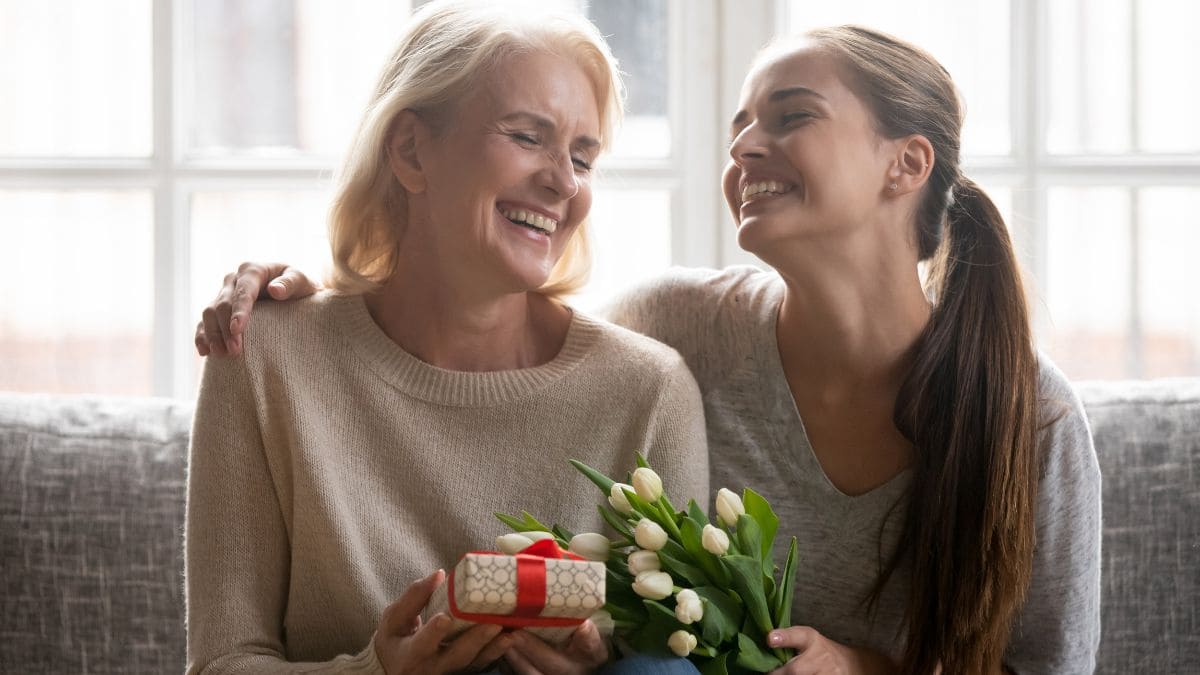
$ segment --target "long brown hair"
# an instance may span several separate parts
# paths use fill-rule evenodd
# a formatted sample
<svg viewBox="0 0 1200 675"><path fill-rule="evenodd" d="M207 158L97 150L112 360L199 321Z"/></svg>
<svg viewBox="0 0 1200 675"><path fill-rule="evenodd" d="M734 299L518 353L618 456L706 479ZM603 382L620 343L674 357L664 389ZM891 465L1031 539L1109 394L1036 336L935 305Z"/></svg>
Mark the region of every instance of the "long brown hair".
<svg viewBox="0 0 1200 675"><path fill-rule="evenodd" d="M998 666L1009 639L1011 623L1030 582L1035 537L1035 503L1039 470L1037 451L1038 368L1020 272L1007 229L995 205L975 183L960 173L960 135L963 113L955 86L947 71L925 51L888 35L860 27L844 26L811 32L808 36L835 56L847 71L847 84L872 110L880 134L891 139L919 133L931 142L936 158L917 213L916 236L920 260L930 262L926 289L933 301L933 312L894 407L894 424L915 447L913 474L900 542L885 564L871 596L877 599L889 577L906 561L910 566L911 584L906 613L906 640L902 672L931 673L940 665L946 673L979 673Z"/></svg>

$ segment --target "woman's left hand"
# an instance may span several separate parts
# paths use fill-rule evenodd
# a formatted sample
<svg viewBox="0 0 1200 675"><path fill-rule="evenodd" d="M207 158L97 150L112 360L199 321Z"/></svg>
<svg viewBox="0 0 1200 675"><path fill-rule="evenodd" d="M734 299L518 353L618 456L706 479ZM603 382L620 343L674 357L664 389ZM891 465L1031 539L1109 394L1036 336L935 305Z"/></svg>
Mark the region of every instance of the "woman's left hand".
<svg viewBox="0 0 1200 675"><path fill-rule="evenodd" d="M798 653L782 667L774 671L772 675L883 675L897 672L897 668L883 655L868 649L851 647L827 638L813 628L802 625L771 631L766 641L771 648L793 648Z"/></svg>
<svg viewBox="0 0 1200 675"><path fill-rule="evenodd" d="M576 629L567 645L561 649L552 647L536 636L522 630L512 633L513 642L504 657L514 671L521 675L580 675L593 672L608 660L609 652L594 623L588 619Z"/></svg>

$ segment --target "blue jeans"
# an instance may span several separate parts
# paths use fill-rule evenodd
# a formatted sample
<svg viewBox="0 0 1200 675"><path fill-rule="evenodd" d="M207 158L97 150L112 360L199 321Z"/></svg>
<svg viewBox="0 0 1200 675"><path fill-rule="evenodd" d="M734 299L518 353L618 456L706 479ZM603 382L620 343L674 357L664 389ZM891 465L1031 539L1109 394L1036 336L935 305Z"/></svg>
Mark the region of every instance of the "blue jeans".
<svg viewBox="0 0 1200 675"><path fill-rule="evenodd" d="M691 662L684 658L676 657L665 657L636 654L631 654L600 670L598 675L698 675L699 671Z"/></svg>

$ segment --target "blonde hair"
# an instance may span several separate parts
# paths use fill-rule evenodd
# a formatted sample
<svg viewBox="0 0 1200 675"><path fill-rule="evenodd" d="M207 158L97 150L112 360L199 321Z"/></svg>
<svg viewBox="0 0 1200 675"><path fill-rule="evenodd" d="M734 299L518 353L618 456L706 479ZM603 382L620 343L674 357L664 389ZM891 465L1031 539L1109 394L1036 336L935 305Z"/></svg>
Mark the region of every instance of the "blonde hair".
<svg viewBox="0 0 1200 675"><path fill-rule="evenodd" d="M392 174L386 153L391 124L403 109L429 113L436 119L448 119L457 105L480 80L514 54L547 52L567 58L580 67L593 85L599 110L601 143L606 150L621 119L624 91L615 60L598 29L579 13L550 12L532 3L488 3L452 0L431 2L415 12L383 72L350 147L339 178L329 220L329 235L333 264L328 286L343 292L360 293L375 290L395 272L399 241L407 220L407 193ZM579 290L592 266L586 219L576 230L545 284L537 291L553 298Z"/></svg>

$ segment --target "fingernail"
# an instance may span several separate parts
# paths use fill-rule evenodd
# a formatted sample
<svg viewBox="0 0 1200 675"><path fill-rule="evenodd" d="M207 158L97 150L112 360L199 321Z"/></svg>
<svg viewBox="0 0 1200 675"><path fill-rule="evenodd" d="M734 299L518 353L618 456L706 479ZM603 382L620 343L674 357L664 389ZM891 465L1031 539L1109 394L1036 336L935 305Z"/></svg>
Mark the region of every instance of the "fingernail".
<svg viewBox="0 0 1200 675"><path fill-rule="evenodd" d="M782 636L775 632L773 632L768 635L768 643L772 646L778 646L782 640Z"/></svg>
<svg viewBox="0 0 1200 675"><path fill-rule="evenodd" d="M240 316L234 316L230 319L230 331L236 331L240 326L241 321Z"/></svg>

